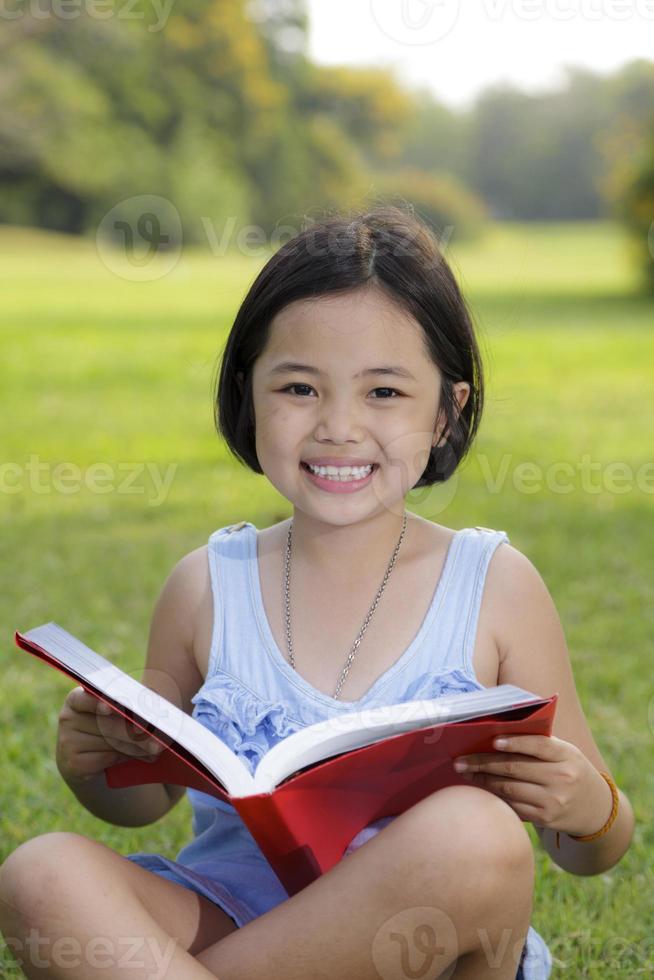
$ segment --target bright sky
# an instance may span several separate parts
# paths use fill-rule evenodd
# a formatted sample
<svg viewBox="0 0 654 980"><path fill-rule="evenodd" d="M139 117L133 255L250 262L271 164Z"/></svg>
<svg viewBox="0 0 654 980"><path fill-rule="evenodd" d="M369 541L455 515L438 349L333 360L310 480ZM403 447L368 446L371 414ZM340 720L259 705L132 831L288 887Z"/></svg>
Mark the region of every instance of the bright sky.
<svg viewBox="0 0 654 980"><path fill-rule="evenodd" d="M565 81L565 64L578 65L605 74L638 57L654 60L654 0L466 0L308 0L310 27L309 55L320 64L381 65L394 68L396 77L412 87L427 87L438 99L453 108L467 108L486 85L505 80L529 92L561 87Z"/></svg>

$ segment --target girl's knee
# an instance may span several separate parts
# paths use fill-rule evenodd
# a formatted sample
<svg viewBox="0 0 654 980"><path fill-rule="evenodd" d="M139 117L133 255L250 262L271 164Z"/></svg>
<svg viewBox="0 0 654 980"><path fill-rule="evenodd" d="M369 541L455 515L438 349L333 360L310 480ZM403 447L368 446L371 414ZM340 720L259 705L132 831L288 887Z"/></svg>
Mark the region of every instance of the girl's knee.
<svg viewBox="0 0 654 980"><path fill-rule="evenodd" d="M509 804L499 796L487 790L467 786L457 788L465 794L462 810L465 829L475 837L476 858L481 854L487 854L489 859L521 865L525 863L534 863L532 842L527 831L526 824Z"/></svg>
<svg viewBox="0 0 654 980"><path fill-rule="evenodd" d="M8 856L0 867L0 915L5 919L37 920L45 910L51 915L57 899L72 877L78 877L84 870L85 858L97 844L89 839L78 834L66 832L50 832L23 842Z"/></svg>
<svg viewBox="0 0 654 980"><path fill-rule="evenodd" d="M393 827L400 833L395 853L415 872L415 880L420 881L426 904L441 904L461 929L469 929L464 942L473 942L478 927L491 928L498 923L502 926L519 921L521 928L531 915L535 878L535 862L533 846L524 822L510 806L498 796L479 787L450 786L431 795L403 814L409 818L400 825L401 816L380 834Z"/></svg>
<svg viewBox="0 0 654 980"><path fill-rule="evenodd" d="M533 879L535 864L532 843L525 824L511 807L497 795L478 787L457 785L447 787L430 795L402 815L408 818L404 825L407 836L417 842L424 852L431 853L440 865L449 860L460 871L488 868L509 871Z"/></svg>

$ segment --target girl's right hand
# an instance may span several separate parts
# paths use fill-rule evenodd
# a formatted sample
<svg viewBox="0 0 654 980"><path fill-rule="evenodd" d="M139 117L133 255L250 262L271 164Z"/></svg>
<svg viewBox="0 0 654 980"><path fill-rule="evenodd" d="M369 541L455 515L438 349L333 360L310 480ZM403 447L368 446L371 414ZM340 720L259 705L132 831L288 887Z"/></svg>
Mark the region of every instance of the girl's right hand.
<svg viewBox="0 0 654 980"><path fill-rule="evenodd" d="M136 757L155 762L163 747L136 726L111 709L109 715L98 711L102 703L81 687L76 687L68 693L59 715L56 751L56 764L61 775L67 784L83 782L102 772L115 763Z"/></svg>

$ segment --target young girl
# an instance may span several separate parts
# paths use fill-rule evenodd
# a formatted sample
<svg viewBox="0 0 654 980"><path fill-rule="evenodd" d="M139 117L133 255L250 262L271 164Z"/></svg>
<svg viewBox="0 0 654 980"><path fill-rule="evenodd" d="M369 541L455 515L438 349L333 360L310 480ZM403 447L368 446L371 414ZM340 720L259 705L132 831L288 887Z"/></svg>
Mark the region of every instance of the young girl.
<svg viewBox="0 0 654 980"><path fill-rule="evenodd" d="M572 874L595 875L616 865L629 846L635 820L627 797L616 789L579 704L561 624L541 576L501 530L470 526L456 531L405 512L407 491L447 481L467 453L478 428L483 404L481 359L466 305L431 232L408 211L382 206L354 217L337 216L308 228L278 250L258 275L239 310L222 358L216 401L217 428L236 457L268 480L290 502L293 517L261 530L246 520L219 529L173 568L154 610L143 682L181 705L228 744L251 769L269 748L299 728L358 709L511 683L543 695L559 694L552 736L515 736L495 751L468 758L468 774L401 814L377 821L358 833L335 868L289 898L232 806L190 789L194 838L173 860L155 853L123 855L75 833L49 833L26 842L10 855L0 871L2 931L27 976L246 980L439 977L541 980L549 976L553 958L531 923L535 858L525 822L531 821L553 861ZM147 755L151 750L116 718L100 716L96 700L77 687L68 695L60 716L56 763L83 806L118 826L141 826L160 820L185 792L178 786L153 784L110 791L101 773L127 755Z"/></svg>

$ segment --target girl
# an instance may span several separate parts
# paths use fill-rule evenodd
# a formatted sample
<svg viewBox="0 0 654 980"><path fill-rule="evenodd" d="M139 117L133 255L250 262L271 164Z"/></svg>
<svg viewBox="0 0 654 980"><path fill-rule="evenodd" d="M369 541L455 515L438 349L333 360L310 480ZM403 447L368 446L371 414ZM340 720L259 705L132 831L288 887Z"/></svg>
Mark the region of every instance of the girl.
<svg viewBox="0 0 654 980"><path fill-rule="evenodd" d="M483 406L482 365L468 310L433 235L413 214L388 206L353 217L336 216L302 231L271 258L252 285L237 315L222 358L216 401L217 428L236 457L268 480L291 504L293 517L260 531L248 520L221 528L174 566L154 610L143 681L183 707L226 742L253 769L266 750L299 728L356 709L511 683L545 696L559 692L553 735L514 737L493 752L468 758L468 774L398 816L378 820L355 836L337 867L289 898L232 806L190 789L194 838L173 860L152 852L124 855L74 833L49 833L26 842L11 854L1 869L2 931L28 977L222 979L226 980L441 977L539 980L550 975L552 955L531 924L535 856L524 822L530 821L557 866L577 875L595 875L615 865L629 847L635 819L627 797L616 789L579 704L560 620L540 575L502 531L472 526L455 531L405 512L406 492L448 480L472 445ZM60 716L57 746L58 769L81 803L97 816L122 827L152 824L172 808L184 792L179 786L155 784L110 791L101 775L108 764L151 750L113 718L99 716L97 702L78 687L68 695Z"/></svg>

